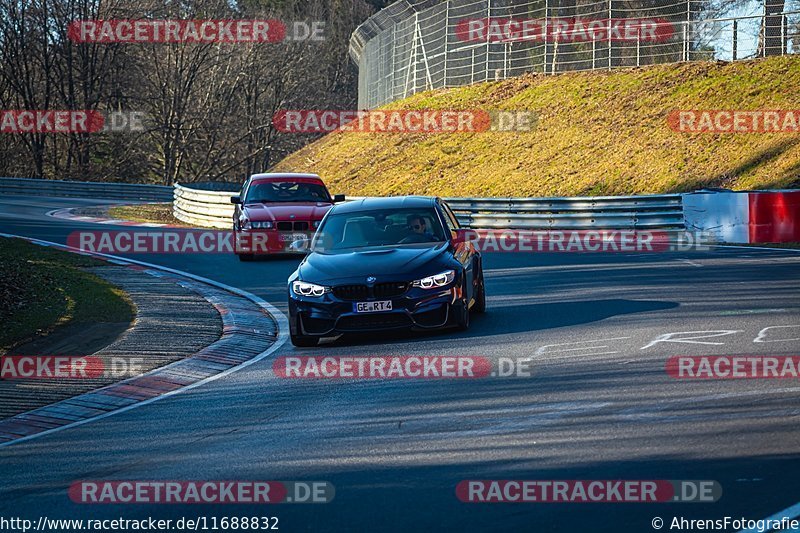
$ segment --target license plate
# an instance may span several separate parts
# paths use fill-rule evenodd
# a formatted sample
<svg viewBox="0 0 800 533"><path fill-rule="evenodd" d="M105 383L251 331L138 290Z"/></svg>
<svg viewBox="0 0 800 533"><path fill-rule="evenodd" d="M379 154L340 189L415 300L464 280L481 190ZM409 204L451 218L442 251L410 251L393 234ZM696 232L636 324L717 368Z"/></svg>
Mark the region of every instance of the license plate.
<svg viewBox="0 0 800 533"><path fill-rule="evenodd" d="M297 233L293 234L279 234L279 240L282 242L293 242L299 240L304 240L307 238L305 234L301 233Z"/></svg>
<svg viewBox="0 0 800 533"><path fill-rule="evenodd" d="M392 311L392 301L375 301L373 302L358 302L354 303L354 311L357 313L370 313L388 311Z"/></svg>

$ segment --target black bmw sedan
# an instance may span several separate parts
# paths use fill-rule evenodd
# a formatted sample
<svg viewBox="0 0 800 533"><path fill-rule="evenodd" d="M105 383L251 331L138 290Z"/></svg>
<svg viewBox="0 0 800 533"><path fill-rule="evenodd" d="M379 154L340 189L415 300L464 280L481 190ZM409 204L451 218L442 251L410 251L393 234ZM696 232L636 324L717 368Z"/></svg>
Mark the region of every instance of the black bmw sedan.
<svg viewBox="0 0 800 533"><path fill-rule="evenodd" d="M469 328L470 311L481 312L485 310L485 286L480 253L465 235L450 207L439 198L410 196L406 197L372 198L338 204L327 213L311 243L309 253L288 280L291 341L296 346L315 346L321 337L331 337L346 333L382 330L426 330L449 327Z"/></svg>

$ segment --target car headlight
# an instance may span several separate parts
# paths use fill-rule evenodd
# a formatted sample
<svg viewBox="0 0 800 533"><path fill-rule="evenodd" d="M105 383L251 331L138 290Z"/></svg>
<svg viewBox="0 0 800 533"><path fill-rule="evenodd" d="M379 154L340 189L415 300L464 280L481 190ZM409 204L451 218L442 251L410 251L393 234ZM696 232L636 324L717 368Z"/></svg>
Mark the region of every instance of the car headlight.
<svg viewBox="0 0 800 533"><path fill-rule="evenodd" d="M430 289L444 287L452 283L455 277L455 270L448 270L435 275L427 277L417 280L412 283L412 286L424 289Z"/></svg>
<svg viewBox="0 0 800 533"><path fill-rule="evenodd" d="M263 221L265 222L257 221L251 221L246 219L241 222L241 229L245 230L256 229L270 229L274 227L273 222L269 221Z"/></svg>
<svg viewBox="0 0 800 533"><path fill-rule="evenodd" d="M319 297L331 291L330 287L327 287L311 283L300 281L294 281L292 284L292 289L295 294L308 297Z"/></svg>

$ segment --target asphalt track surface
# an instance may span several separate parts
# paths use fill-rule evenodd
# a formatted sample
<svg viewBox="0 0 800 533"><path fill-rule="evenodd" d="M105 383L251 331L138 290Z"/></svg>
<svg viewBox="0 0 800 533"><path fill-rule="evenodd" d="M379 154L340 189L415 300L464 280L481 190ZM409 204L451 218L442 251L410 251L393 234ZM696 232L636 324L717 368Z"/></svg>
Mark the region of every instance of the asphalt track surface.
<svg viewBox="0 0 800 533"><path fill-rule="evenodd" d="M0 516L30 518L170 518L208 516L277 516L282 531L653 531L651 519L765 518L800 502L800 382L796 380L676 380L665 373L666 358L677 355L800 355L800 252L716 247L709 251L632 254L571 254L495 253L484 256L489 313L474 318L470 331L347 339L314 350L296 350L288 342L267 359L205 386L108 418L0 449ZM68 500L67 489L74 480L327 480L336 486L336 498L329 504L235 505L79 505ZM455 485L465 479L629 479L718 480L724 492L715 503L533 503L467 504L455 498ZM464 380L288 380L275 377L270 367L275 356L292 355L478 355L490 358L531 358L531 377ZM273 259L244 264L227 255L184 254L130 257L201 275L251 292L286 311L286 280L300 259ZM63 243L72 230L99 228L44 216L51 209L101 203L82 200L13 196L0 198L0 231ZM694 342L652 342L676 332L717 332Z"/></svg>

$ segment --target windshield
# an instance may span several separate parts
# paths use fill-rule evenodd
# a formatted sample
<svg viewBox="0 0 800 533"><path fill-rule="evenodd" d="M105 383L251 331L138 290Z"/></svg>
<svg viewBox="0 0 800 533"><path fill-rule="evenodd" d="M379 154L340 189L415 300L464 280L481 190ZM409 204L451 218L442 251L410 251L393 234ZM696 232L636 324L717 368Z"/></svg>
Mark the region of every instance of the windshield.
<svg viewBox="0 0 800 533"><path fill-rule="evenodd" d="M421 243L441 242L446 240L444 230L434 209L430 208L363 211L339 214L332 213L326 219L315 236L311 251L320 252L334 250Z"/></svg>
<svg viewBox="0 0 800 533"><path fill-rule="evenodd" d="M249 187L245 203L265 203L288 202L330 202L330 197L325 186L317 183L312 183L289 181L284 182L272 182L254 183Z"/></svg>

